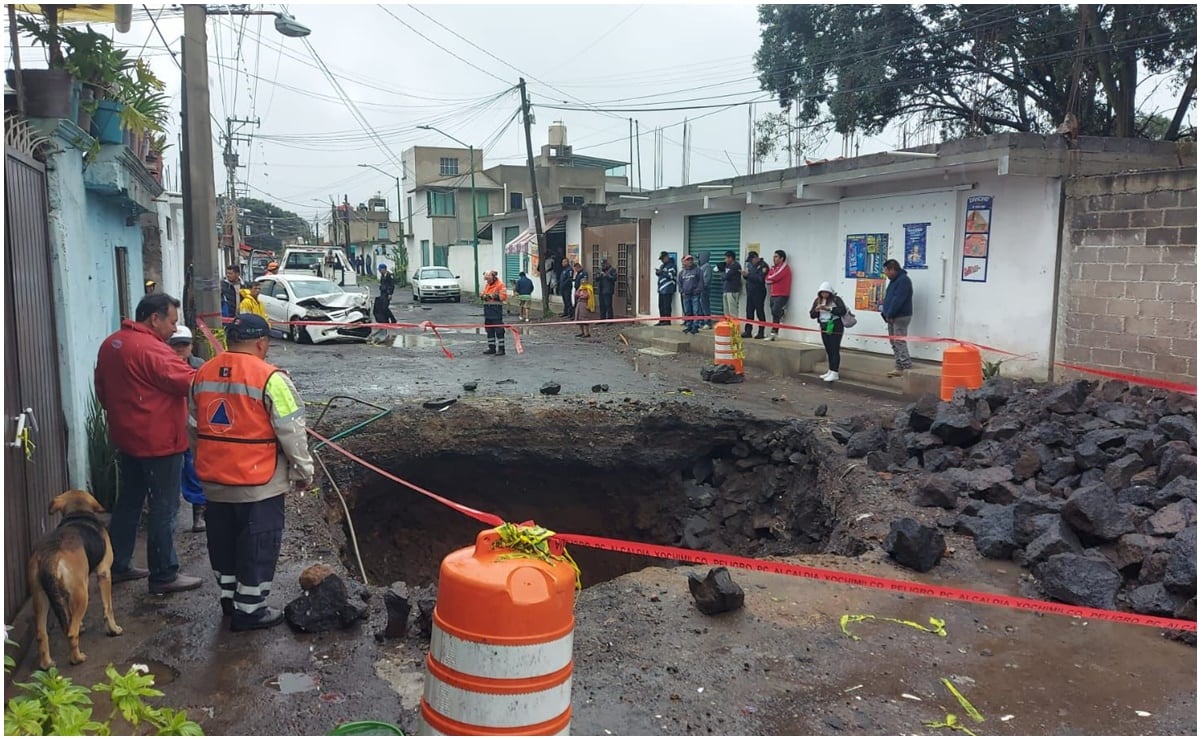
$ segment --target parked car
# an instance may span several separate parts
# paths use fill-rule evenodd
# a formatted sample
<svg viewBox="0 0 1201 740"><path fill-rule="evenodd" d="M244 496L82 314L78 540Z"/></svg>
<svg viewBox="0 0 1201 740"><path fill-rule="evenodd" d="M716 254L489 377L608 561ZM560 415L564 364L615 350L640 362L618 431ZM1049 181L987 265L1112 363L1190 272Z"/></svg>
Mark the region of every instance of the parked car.
<svg viewBox="0 0 1201 740"><path fill-rule="evenodd" d="M447 267L437 266L421 267L412 277L412 296L414 301L423 302L430 300L451 300L455 302L461 302L461 288L459 282L459 276L453 274Z"/></svg>
<svg viewBox="0 0 1201 740"><path fill-rule="evenodd" d="M290 323L286 330L289 339L302 343L319 343L341 338L364 339L372 332L366 324L370 323L369 297L365 294L348 292L328 279L302 275L276 275L262 277L255 281L260 285L260 297L270 321L282 324L291 321L322 321L337 322L340 326L297 326Z"/></svg>

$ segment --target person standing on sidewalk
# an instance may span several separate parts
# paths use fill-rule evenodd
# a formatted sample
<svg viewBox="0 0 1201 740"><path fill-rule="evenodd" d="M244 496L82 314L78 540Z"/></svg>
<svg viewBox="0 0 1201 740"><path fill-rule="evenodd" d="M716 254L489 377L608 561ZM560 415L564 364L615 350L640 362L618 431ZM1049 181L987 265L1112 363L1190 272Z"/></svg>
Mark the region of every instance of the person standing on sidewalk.
<svg viewBox="0 0 1201 740"><path fill-rule="evenodd" d="M524 271L519 273L519 276L515 283L515 291L517 295L519 304L521 321L529 323L530 310L534 288L534 284Z"/></svg>
<svg viewBox="0 0 1201 740"><path fill-rule="evenodd" d="M261 282L255 281L247 288L240 290L241 299L238 309L238 313L252 313L266 319L267 317L265 307L260 300Z"/></svg>
<svg viewBox="0 0 1201 740"><path fill-rule="evenodd" d="M686 255L683 260L683 267L679 274L679 287L685 317L696 317L703 316L702 309L702 296L704 287L702 271L696 264L692 255ZM697 334L704 322L698 319L685 319L683 333Z"/></svg>
<svg viewBox="0 0 1201 740"><path fill-rule="evenodd" d="M912 315L912 306L913 290L911 281L907 273L896 259L889 259L884 263L883 270L889 281L880 311L886 323L891 345L894 353L895 369L887 373L888 377L902 377L904 373L912 368L912 362L905 337L907 335Z"/></svg>
<svg viewBox="0 0 1201 740"><path fill-rule="evenodd" d="M112 579L114 583L149 577L149 593L161 595L200 587L202 579L181 573L174 543L174 530L178 513L184 453L188 448L186 425L186 398L195 371L170 349L166 341L176 333L180 301L162 292L144 296L135 308L135 320L123 320L120 330L106 338L99 349L94 375L96 397L107 414L110 436L118 451L119 491L109 527L113 550ZM147 569L133 567L132 559L143 503L149 499L147 526Z"/></svg>
<svg viewBox="0 0 1201 740"><path fill-rule="evenodd" d="M677 290L677 268L667 251L662 251L659 256L660 266L655 271L657 278L657 289L659 304L659 313L661 320L655 325L660 326L671 326L669 318L672 314L674 296Z"/></svg>
<svg viewBox="0 0 1201 740"><path fill-rule="evenodd" d="M702 290L700 298L700 308L697 315L708 317L712 315L711 300L711 292L710 288L716 267L709 265L709 253L702 251L696 258L696 264L701 273L702 283ZM703 328L712 328L713 320L707 318L700 322Z"/></svg>
<svg viewBox="0 0 1201 740"><path fill-rule="evenodd" d="M773 266L766 276L765 281L770 290L771 299L770 304L773 324L780 324L783 320L789 300L792 280L791 270L787 263L787 254L782 250L775 250L773 257ZM779 330L778 325L771 328L770 341L775 341Z"/></svg>
<svg viewBox="0 0 1201 740"><path fill-rule="evenodd" d="M193 521L192 532L204 532L206 528L205 517L206 500L202 486L196 474L192 449L185 450L182 473L181 490L184 500L192 506ZM170 348L194 369L199 369L205 362L193 354L193 334L186 326L180 326L168 341Z"/></svg>
<svg viewBox="0 0 1201 740"><path fill-rule="evenodd" d="M755 251L750 251L748 255L745 271L746 288L747 292L746 303L746 319L753 320L766 321L765 306L767 295L767 288L765 280L769 269L766 263ZM751 338L753 326L749 323L744 326L742 338ZM765 334L765 327L760 324L756 338L763 339Z"/></svg>
<svg viewBox="0 0 1201 740"><path fill-rule="evenodd" d="M613 319L613 298L619 277L616 268L609 263L608 258L603 258L601 264L600 271L596 278L597 293L599 297L600 319Z"/></svg>
<svg viewBox="0 0 1201 740"><path fill-rule="evenodd" d="M501 356L505 355L504 305L507 298L504 283L498 279L497 272L493 270L485 273L485 285L480 296L484 307L484 320L488 341L488 348L483 354Z"/></svg>
<svg viewBox="0 0 1201 740"><path fill-rule="evenodd" d="M395 289L395 280L393 275L385 263L378 264L379 276L379 285L380 295L386 298L389 303L391 303Z"/></svg>
<svg viewBox="0 0 1201 740"><path fill-rule="evenodd" d="M818 321L822 339L827 355L828 372L820 377L825 382L832 382L839 379L840 358L840 346L845 330L842 318L848 313L844 302L833 290L831 283L823 282L819 288L817 295L809 313L810 317Z"/></svg>
<svg viewBox="0 0 1201 740"><path fill-rule="evenodd" d="M558 292L563 302L562 318L574 318L574 292L575 292L573 271L569 259L563 258L561 268L558 279Z"/></svg>
<svg viewBox="0 0 1201 740"><path fill-rule="evenodd" d="M723 314L727 317L736 317L738 313L738 305L742 290L743 281L741 268L733 251L727 251L724 256L724 264L719 266L723 274Z"/></svg>
<svg viewBox="0 0 1201 740"><path fill-rule="evenodd" d="M236 265L231 265L226 268L225 278L221 281L221 312L223 318L231 318L236 315L240 300L241 281L240 272L240 267Z"/></svg>
<svg viewBox="0 0 1201 740"><path fill-rule="evenodd" d="M285 494L309 489L314 478L314 465L307 446L304 403L287 375L266 362L271 337L283 336L258 315L240 314L227 327L228 350L202 365L190 388L188 412L194 435L197 473L207 490L207 541L210 563L219 586L219 602L223 613L230 616L230 629L235 632L273 627L283 622L283 611L266 606L279 555L285 519Z"/></svg>

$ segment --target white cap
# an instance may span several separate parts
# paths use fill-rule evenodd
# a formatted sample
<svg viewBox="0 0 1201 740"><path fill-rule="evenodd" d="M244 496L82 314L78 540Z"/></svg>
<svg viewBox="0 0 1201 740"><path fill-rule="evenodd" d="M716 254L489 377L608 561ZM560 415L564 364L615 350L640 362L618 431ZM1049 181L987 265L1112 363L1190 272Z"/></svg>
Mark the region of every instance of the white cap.
<svg viewBox="0 0 1201 740"><path fill-rule="evenodd" d="M830 282L827 281L822 283L819 287L818 292L827 292L834 293L833 288Z"/></svg>
<svg viewBox="0 0 1201 740"><path fill-rule="evenodd" d="M193 340L193 333L185 326L178 326L176 332L172 335L168 341L169 344L185 343L191 343Z"/></svg>

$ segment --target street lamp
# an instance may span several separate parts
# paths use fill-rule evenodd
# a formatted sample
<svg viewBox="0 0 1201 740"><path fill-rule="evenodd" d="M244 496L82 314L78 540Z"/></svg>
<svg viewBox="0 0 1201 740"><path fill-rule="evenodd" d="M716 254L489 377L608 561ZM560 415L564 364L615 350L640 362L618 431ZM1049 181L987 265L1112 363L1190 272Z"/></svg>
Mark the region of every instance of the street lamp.
<svg viewBox="0 0 1201 740"><path fill-rule="evenodd" d="M216 196L214 179L206 29L207 15L274 15L276 31L287 37L297 38L309 35L311 31L288 14L277 11L251 10L246 5L228 6L186 4L184 8L184 35L182 41L182 129L181 164L185 175L183 179L185 284L183 299L186 323L192 327L198 324L197 315L210 316L220 314L218 253L216 235Z"/></svg>
<svg viewBox="0 0 1201 740"><path fill-rule="evenodd" d="M370 168L375 170L386 176L391 177L395 180L396 185L397 199L396 204L399 230L398 237L398 244L404 234L403 225L403 220L401 214L401 178L390 174L377 166L369 164L357 164L358 167Z"/></svg>
<svg viewBox="0 0 1201 740"><path fill-rule="evenodd" d="M425 125L419 125L418 129L435 131L469 149L472 225L472 243L474 263L475 289L477 297L480 293L480 273L478 255L478 232L475 183L474 150L473 146L464 142L449 134L433 126Z"/></svg>

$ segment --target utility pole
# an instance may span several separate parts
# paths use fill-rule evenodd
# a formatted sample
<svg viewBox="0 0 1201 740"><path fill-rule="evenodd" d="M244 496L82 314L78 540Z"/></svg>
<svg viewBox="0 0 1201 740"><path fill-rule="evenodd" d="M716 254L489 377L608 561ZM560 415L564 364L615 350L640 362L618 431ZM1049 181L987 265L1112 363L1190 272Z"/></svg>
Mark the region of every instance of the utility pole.
<svg viewBox="0 0 1201 740"><path fill-rule="evenodd" d="M540 200L538 193L532 146L530 111L524 78L520 78L519 83L525 139L527 151L527 160L533 200L535 231L538 245L540 284L542 292L544 314L548 314L550 309L549 294L547 288L548 255L542 227Z"/></svg>
<svg viewBox="0 0 1201 740"><path fill-rule="evenodd" d="M252 120L227 117L227 123L225 135L224 163L227 170L227 181L231 210L231 250L226 256L228 265L236 264L240 257L241 237L238 218L239 214L237 187L237 169L240 165L238 155L233 147L234 142L251 143L251 135L240 136L235 133L234 125L247 125L260 126L259 118Z"/></svg>
<svg viewBox="0 0 1201 740"><path fill-rule="evenodd" d="M183 189L185 261L185 322L190 326L198 326L197 315L220 314L219 287L216 241L216 212L209 102L209 83L207 59L206 11L204 5L184 5L184 35L182 41L182 84Z"/></svg>

